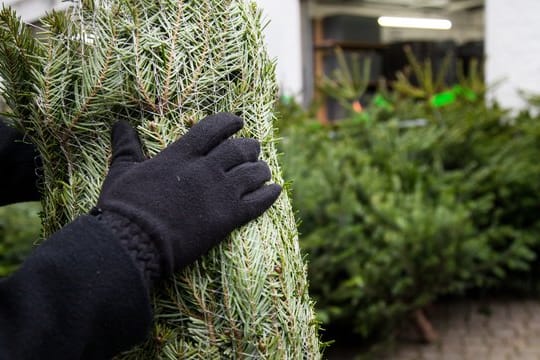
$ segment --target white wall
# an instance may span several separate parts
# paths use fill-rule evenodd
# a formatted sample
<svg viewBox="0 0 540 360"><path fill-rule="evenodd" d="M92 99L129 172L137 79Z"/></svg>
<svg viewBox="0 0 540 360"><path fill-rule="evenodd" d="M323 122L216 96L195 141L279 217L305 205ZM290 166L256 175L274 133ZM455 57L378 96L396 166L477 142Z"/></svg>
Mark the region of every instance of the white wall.
<svg viewBox="0 0 540 360"><path fill-rule="evenodd" d="M265 30L265 35L270 55L277 59L277 76L281 91L283 94L296 96L298 100L302 100L302 87L303 83L302 72L302 57L301 26L300 7L299 0L255 0L263 10L266 19L270 21Z"/></svg>
<svg viewBox="0 0 540 360"><path fill-rule="evenodd" d="M67 3L62 3L62 0L5 0L0 2L3 5L12 7L23 20L24 21L29 23L34 22L38 20L49 11L55 8L59 9L64 8L69 4Z"/></svg>
<svg viewBox="0 0 540 360"><path fill-rule="evenodd" d="M525 104L516 91L520 89L540 94L540 0L486 0L486 53L487 57L486 72L486 79L489 85L500 80L504 81L493 91L492 98L497 100L504 106L516 109L523 108Z"/></svg>

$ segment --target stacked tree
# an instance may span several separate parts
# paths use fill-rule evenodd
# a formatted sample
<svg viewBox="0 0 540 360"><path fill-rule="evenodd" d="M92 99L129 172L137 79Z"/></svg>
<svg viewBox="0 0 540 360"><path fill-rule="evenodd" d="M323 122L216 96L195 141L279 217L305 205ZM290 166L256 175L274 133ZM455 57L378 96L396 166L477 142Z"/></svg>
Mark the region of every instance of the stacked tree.
<svg viewBox="0 0 540 360"><path fill-rule="evenodd" d="M3 96L11 110L13 124L27 133L29 139L37 145L44 161L43 178L44 234L48 235L79 215L87 212L95 204L107 167L110 126L120 118L126 118L137 128L150 157L186 132L190 125L210 114L222 111L234 112L244 118L246 125L241 136L258 138L262 143L262 157L271 165L275 182L282 183L274 142L272 109L276 91L273 64L264 50L259 12L254 5L236 0L82 0L65 13L51 13L43 20L42 41L34 40L31 33L10 10L4 9L0 16L0 74L4 80ZM276 204L262 217L234 233L223 245L176 277L159 291L155 301L156 326L153 338L142 348L126 354L126 358L199 359L232 358L295 359L320 357L316 322L307 289L306 271L298 246L296 226L287 194L283 194Z"/></svg>

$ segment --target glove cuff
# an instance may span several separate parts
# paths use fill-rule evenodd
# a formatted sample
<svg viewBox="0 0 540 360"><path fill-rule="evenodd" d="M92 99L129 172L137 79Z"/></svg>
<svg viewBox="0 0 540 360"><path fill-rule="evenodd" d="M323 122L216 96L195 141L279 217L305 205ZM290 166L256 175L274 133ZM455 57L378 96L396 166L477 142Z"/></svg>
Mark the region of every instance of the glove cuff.
<svg viewBox="0 0 540 360"><path fill-rule="evenodd" d="M98 209L94 209L91 213L100 221L104 222L112 231L117 237L121 245L127 252L130 256L143 277L148 289L152 288L155 281L161 278L161 273L160 258L158 250L156 246L148 234L144 231L135 223L125 217L114 212Z"/></svg>

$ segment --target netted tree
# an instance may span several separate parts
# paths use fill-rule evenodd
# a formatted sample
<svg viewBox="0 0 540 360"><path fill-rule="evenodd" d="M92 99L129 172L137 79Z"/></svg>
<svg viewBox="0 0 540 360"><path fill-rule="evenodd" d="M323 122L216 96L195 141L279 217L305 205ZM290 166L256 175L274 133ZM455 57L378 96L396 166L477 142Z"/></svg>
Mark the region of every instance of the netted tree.
<svg viewBox="0 0 540 360"><path fill-rule="evenodd" d="M39 41L9 8L0 13L0 75L3 79L2 94L9 108L11 121L37 146L43 159L43 219L44 237L49 235L79 215L86 213L95 205L108 164L110 126L119 119L128 119L138 130L148 155L152 156L186 132L189 127L207 115L223 111L232 112L243 117L246 125L240 136L258 138L262 143L262 158L268 162L273 171L273 181L283 183L277 160L273 130L273 107L276 91L273 63L268 57L263 44L261 17L254 4L240 0L85 0L75 3L66 13L51 12L44 20ZM155 329L149 343L123 356L132 359L207 359L228 358L295 359L320 357L316 322L308 293L305 266L298 246L296 226L288 197L285 192L275 205L262 217L233 233L228 240L202 260L185 270L155 293Z"/></svg>

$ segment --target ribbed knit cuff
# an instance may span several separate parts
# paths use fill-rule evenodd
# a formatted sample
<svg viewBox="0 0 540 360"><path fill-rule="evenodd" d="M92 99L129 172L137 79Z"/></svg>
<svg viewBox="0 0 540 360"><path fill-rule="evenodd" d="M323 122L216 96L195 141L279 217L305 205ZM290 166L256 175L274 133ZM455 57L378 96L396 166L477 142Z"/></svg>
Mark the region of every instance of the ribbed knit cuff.
<svg viewBox="0 0 540 360"><path fill-rule="evenodd" d="M90 214L96 216L98 220L106 223L117 237L121 245L128 253L141 273L146 283L149 290L152 288L154 282L158 280L161 276L160 259L158 250L148 234L141 229L138 225L125 217L116 213L95 208Z"/></svg>

